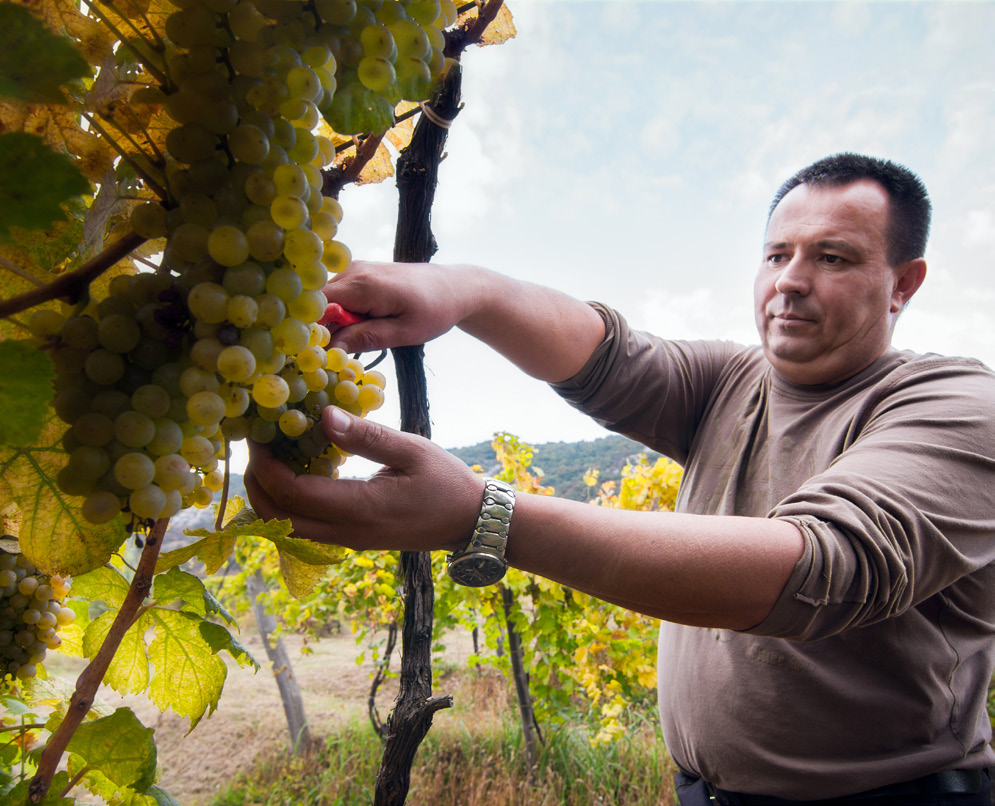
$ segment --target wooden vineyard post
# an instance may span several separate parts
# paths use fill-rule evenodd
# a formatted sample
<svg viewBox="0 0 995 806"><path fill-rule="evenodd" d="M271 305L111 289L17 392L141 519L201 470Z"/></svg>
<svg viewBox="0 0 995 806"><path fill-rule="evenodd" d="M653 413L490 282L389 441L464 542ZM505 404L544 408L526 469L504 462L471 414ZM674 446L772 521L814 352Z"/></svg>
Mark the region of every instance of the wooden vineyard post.
<svg viewBox="0 0 995 806"><path fill-rule="evenodd" d="M400 806L405 802L410 784L410 772L416 751L429 730L434 713L452 705L452 696L432 697L432 671L431 667L434 593L430 554L426 552L401 552L404 607L400 687L395 707L389 718L383 756L376 783L374 806ZM458 115L461 83L461 67L456 63L448 72L431 107L433 114L420 116L410 143L397 161L397 183L399 191L399 211L393 259L399 262L428 262L438 249L430 225L430 215L438 177L438 169L448 132L446 123ZM393 349L401 408L401 430L429 438L431 434L422 345Z"/></svg>

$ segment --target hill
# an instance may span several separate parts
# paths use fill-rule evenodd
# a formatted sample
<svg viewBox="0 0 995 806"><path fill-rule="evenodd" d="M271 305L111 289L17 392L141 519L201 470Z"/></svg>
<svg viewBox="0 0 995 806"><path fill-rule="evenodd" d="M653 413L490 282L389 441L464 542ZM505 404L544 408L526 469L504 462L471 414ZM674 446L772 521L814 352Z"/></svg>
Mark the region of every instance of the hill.
<svg viewBox="0 0 995 806"><path fill-rule="evenodd" d="M552 442L535 445L533 467L543 471L542 482L553 487L557 496L577 500L587 500L589 491L583 480L583 476L591 467L600 470L600 481L619 480L623 466L643 452L652 461L659 457L659 453L647 449L639 443L621 436L614 435L593 440L573 442ZM480 465L486 474L492 475L500 471L490 442L482 442L477 444L448 451L470 466Z"/></svg>

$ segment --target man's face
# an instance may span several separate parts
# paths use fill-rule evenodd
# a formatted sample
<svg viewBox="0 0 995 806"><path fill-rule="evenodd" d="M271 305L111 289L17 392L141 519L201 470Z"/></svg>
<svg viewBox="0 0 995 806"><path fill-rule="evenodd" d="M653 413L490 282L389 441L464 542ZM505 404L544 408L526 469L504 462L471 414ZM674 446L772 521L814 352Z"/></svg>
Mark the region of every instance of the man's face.
<svg viewBox="0 0 995 806"><path fill-rule="evenodd" d="M811 385L839 382L861 371L889 348L894 321L925 275L925 262L918 260L892 267L887 255L888 195L877 183L865 180L839 187L798 186L785 195L772 214L766 234L763 259L755 281L755 316L761 342L767 358L782 377L799 384Z"/></svg>

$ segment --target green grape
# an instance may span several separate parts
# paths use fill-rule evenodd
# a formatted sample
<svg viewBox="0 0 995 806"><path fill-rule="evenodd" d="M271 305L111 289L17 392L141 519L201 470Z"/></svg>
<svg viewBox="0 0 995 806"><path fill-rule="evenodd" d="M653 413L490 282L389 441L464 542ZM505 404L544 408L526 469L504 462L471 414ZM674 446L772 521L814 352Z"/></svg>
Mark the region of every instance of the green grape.
<svg viewBox="0 0 995 806"><path fill-rule="evenodd" d="M295 127L296 135L296 140L293 146L287 150L287 156L292 160L299 163L305 163L309 162L315 158L319 152L317 139L313 133L306 129Z"/></svg>
<svg viewBox="0 0 995 806"><path fill-rule="evenodd" d="M413 57L423 60L427 60L431 53L431 44L428 36L419 23L410 19L405 20L399 20L389 25L389 30L397 47L398 57Z"/></svg>
<svg viewBox="0 0 995 806"><path fill-rule="evenodd" d="M201 467L211 460L215 453L215 449L209 439L199 435L195 435L184 439L180 451L180 455L194 467Z"/></svg>
<svg viewBox="0 0 995 806"><path fill-rule="evenodd" d="M222 285L209 282L204 282L196 285L192 288L188 296L187 303L191 313L200 320L209 323L219 323L225 320L229 295Z"/></svg>
<svg viewBox="0 0 995 806"><path fill-rule="evenodd" d="M115 431L115 438L124 445L130 448L141 448L148 444L155 436L155 426L153 420L146 415L136 411L125 411L116 418L114 427Z"/></svg>
<svg viewBox="0 0 995 806"><path fill-rule="evenodd" d="M242 295L254 298L263 293L265 288L265 271L256 263L248 262L238 266L225 269L222 285L231 296Z"/></svg>
<svg viewBox="0 0 995 806"><path fill-rule="evenodd" d="M302 377L306 384L309 391L316 392L324 390L327 386L329 382L329 377L326 371L322 369L318 369L308 372L302 372Z"/></svg>
<svg viewBox="0 0 995 806"><path fill-rule="evenodd" d="M431 98L432 86L432 77L430 69L424 60L414 56L403 56L398 58L395 67L398 83L404 98L411 101L423 101Z"/></svg>
<svg viewBox="0 0 995 806"><path fill-rule="evenodd" d="M258 405L273 408L284 404L289 394L289 388L285 380L274 374L265 374L256 380L252 389L252 398Z"/></svg>
<svg viewBox="0 0 995 806"><path fill-rule="evenodd" d="M287 304L288 312L291 317L308 325L318 321L324 313L328 301L320 290L303 290L299 296Z"/></svg>
<svg viewBox="0 0 995 806"><path fill-rule="evenodd" d="M336 384L334 388L334 395L337 401L342 404L351 404L357 401L359 394L359 388L354 381L343 380Z"/></svg>
<svg viewBox="0 0 995 806"><path fill-rule="evenodd" d="M217 204L206 194L198 193L188 193L180 200L179 213L184 222L200 224L206 227L213 226L218 216Z"/></svg>
<svg viewBox="0 0 995 806"><path fill-rule="evenodd" d="M243 295L234 295L229 300L227 310L227 320L240 329L249 327L254 324L258 316L259 309L257 303L252 297Z"/></svg>
<svg viewBox="0 0 995 806"><path fill-rule="evenodd" d="M225 418L239 417L247 411L251 399L248 390L243 387L236 384L232 384L224 386L219 392L225 402Z"/></svg>
<svg viewBox="0 0 995 806"><path fill-rule="evenodd" d="M143 453L133 452L125 454L118 459L114 466L114 478L121 486L129 490L135 490L146 486L152 482L155 470L153 461Z"/></svg>
<svg viewBox="0 0 995 806"><path fill-rule="evenodd" d="M384 24L377 22L364 27L360 33L359 39L365 57L378 57L392 62L397 57L397 49L391 32Z"/></svg>
<svg viewBox="0 0 995 806"><path fill-rule="evenodd" d="M217 359L224 347L218 339L213 337L199 338L190 348L190 357L196 366L212 374L217 370Z"/></svg>
<svg viewBox="0 0 995 806"><path fill-rule="evenodd" d="M308 211L305 203L296 197L287 195L277 195L270 206L270 212L274 222L286 230L292 230L302 226L308 218Z"/></svg>
<svg viewBox="0 0 995 806"><path fill-rule="evenodd" d="M287 73L286 82L291 98L301 98L311 101L315 101L321 98L322 88L319 77L311 67L304 65L292 67Z"/></svg>
<svg viewBox="0 0 995 806"><path fill-rule="evenodd" d="M256 370L256 361L252 351L241 345L234 345L225 348L218 357L217 365L219 373L227 380L233 382L246 381ZM221 419L219 414L215 419Z"/></svg>
<svg viewBox="0 0 995 806"><path fill-rule="evenodd" d="M311 230L323 241L331 241L335 237L338 227L338 221L329 213L323 211L319 211L311 215Z"/></svg>
<svg viewBox="0 0 995 806"><path fill-rule="evenodd" d="M173 129L167 134L165 142L166 149L170 155L180 163L190 164L211 158L214 154L217 143L217 136L204 125L192 122L183 124ZM209 105L205 103L204 112ZM198 114L198 119L204 115Z"/></svg>
<svg viewBox="0 0 995 806"><path fill-rule="evenodd" d="M357 6L355 0L316 0L316 8L321 18L332 25L347 25L356 16Z"/></svg>
<svg viewBox="0 0 995 806"><path fill-rule="evenodd" d="M302 372L309 372L318 369L324 369L327 364L327 354L324 350L317 346L309 346L299 351L296 357L297 365Z"/></svg>
<svg viewBox="0 0 995 806"><path fill-rule="evenodd" d="M341 348L336 347L327 350L327 362L326 366L329 371L337 373L342 371L346 367L349 360L348 354Z"/></svg>
<svg viewBox="0 0 995 806"><path fill-rule="evenodd" d="M62 342L69 347L84 350L92 350L99 342L99 328L97 322L89 316L79 316L68 319L63 326L61 333Z"/></svg>
<svg viewBox="0 0 995 806"><path fill-rule="evenodd" d="M271 262L278 259L283 253L285 240L284 230L277 224L270 220L262 220L254 223L247 229L246 236L250 254L253 259L265 262Z"/></svg>
<svg viewBox="0 0 995 806"><path fill-rule="evenodd" d="M267 293L256 296L255 300L257 304L258 308L257 322L261 325L272 328L285 318L286 314L286 305L280 297Z"/></svg>
<svg viewBox="0 0 995 806"><path fill-rule="evenodd" d="M249 257L249 245L245 234L235 226L222 225L215 228L211 233L208 239L208 251L211 257L218 263L224 266L236 266L245 262Z"/></svg>
<svg viewBox="0 0 995 806"><path fill-rule="evenodd" d="M248 437L250 433L250 427L249 422L245 417L239 416L227 417L222 423L222 432L226 438L230 441L236 442L241 441Z"/></svg>
<svg viewBox="0 0 995 806"><path fill-rule="evenodd" d="M265 172L250 175L246 180L244 186L244 191L247 197L251 201L255 204L269 206L277 196L277 188L273 179ZM275 170L281 168L282 164L276 166Z"/></svg>
<svg viewBox="0 0 995 806"><path fill-rule="evenodd" d="M188 367L180 376L179 384L182 394L188 397L200 391L217 391L220 384L213 372L208 372L198 367Z"/></svg>
<svg viewBox="0 0 995 806"><path fill-rule="evenodd" d="M131 211L130 220L131 226L138 235L148 239L162 238L167 234L166 221L166 211L160 204L153 202L144 202L135 206Z"/></svg>
<svg viewBox="0 0 995 806"><path fill-rule="evenodd" d="M324 196L322 204L321 211L329 213L335 218L338 223L342 222L344 213L343 209L337 199L328 196Z"/></svg>
<svg viewBox="0 0 995 806"><path fill-rule="evenodd" d="M262 444L267 444L273 441L278 431L276 423L257 418L253 420L250 426L250 438L255 442Z"/></svg>
<svg viewBox="0 0 995 806"><path fill-rule="evenodd" d="M154 419L155 433L153 437L145 447L146 452L158 456L174 453L178 450L182 442L183 436L180 426L174 420L164 417Z"/></svg>
<svg viewBox="0 0 995 806"><path fill-rule="evenodd" d="M305 432L309 426L308 419L304 413L295 409L291 409L280 415L278 422L279 429L286 435L292 438L296 438Z"/></svg>
<svg viewBox="0 0 995 806"><path fill-rule="evenodd" d="M175 453L158 457L154 463L154 481L163 491L179 490L186 482L191 470L189 463L181 456Z"/></svg>
<svg viewBox="0 0 995 806"><path fill-rule="evenodd" d="M270 331L273 338L275 349L288 355L295 355L307 346L310 333L309 327L301 321L294 318L288 317L283 320Z"/></svg>
<svg viewBox="0 0 995 806"><path fill-rule="evenodd" d="M286 303L300 295L303 289L302 281L299 275L290 268L275 269L267 278L266 285L266 291L282 300Z"/></svg>
<svg viewBox="0 0 995 806"><path fill-rule="evenodd" d="M162 489L153 483L132 492L129 498L129 508L136 516L145 519L155 519L159 517L166 504L166 496Z"/></svg>
<svg viewBox="0 0 995 806"><path fill-rule="evenodd" d="M288 405L285 403L277 407L269 407L262 405L257 405L257 415L261 418L273 422L277 422L282 414L288 410Z"/></svg>
<svg viewBox="0 0 995 806"><path fill-rule="evenodd" d="M378 386L364 383L358 390L357 398L356 402L361 406L364 411L371 411L376 410L382 407L385 398L383 390Z"/></svg>
<svg viewBox="0 0 995 806"><path fill-rule="evenodd" d="M100 385L107 386L114 384L123 376L125 369L125 363L119 354L103 349L98 349L89 354L84 363L84 370L88 378Z"/></svg>
<svg viewBox="0 0 995 806"><path fill-rule="evenodd" d="M263 162L269 151L269 138L264 131L254 125L247 123L242 123L229 135L228 144L233 157L238 161L253 164Z"/></svg>
<svg viewBox="0 0 995 806"><path fill-rule="evenodd" d="M168 241L168 248L173 250L181 260L192 263L202 260L208 253L208 240L211 233L206 227L194 222L185 222L177 226L170 235Z"/></svg>
<svg viewBox="0 0 995 806"><path fill-rule="evenodd" d="M138 388L131 397L131 404L134 410L154 419L162 417L168 412L171 404L171 397L165 388L152 384L145 384Z"/></svg>
<svg viewBox="0 0 995 806"><path fill-rule="evenodd" d="M351 252L345 244L336 240L324 242L324 247L321 260L330 272L337 273L344 271L350 264L352 260Z"/></svg>
<svg viewBox="0 0 995 806"><path fill-rule="evenodd" d="M273 171L272 178L279 195L295 196L303 199L310 191L308 179L302 167L292 163L286 163L279 166Z"/></svg>
<svg viewBox="0 0 995 806"><path fill-rule="evenodd" d="M323 253L323 244L321 239L315 232L305 228L299 228L286 233L284 244L284 255L295 268L319 262Z"/></svg>
<svg viewBox="0 0 995 806"><path fill-rule="evenodd" d="M200 391L190 397L187 402L186 410L190 420L197 425L206 426L219 421L224 415L225 405L224 400L214 391ZM229 350L235 349L244 351L248 355L250 361L253 355L243 348L225 348Z"/></svg>

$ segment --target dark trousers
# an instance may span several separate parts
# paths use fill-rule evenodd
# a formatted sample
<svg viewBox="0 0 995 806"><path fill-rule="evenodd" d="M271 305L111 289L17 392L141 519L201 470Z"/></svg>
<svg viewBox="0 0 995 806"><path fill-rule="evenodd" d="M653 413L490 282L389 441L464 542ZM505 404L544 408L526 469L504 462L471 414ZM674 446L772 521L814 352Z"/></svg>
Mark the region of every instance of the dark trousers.
<svg viewBox="0 0 995 806"><path fill-rule="evenodd" d="M978 780L969 773L959 779L955 776L938 774L853 795L829 799L796 801L759 795L729 792L713 787L698 777L682 772L675 774L675 783L680 806L994 806L989 771L983 770ZM961 791L974 788L976 783L978 791ZM966 787L965 780L970 782Z"/></svg>

